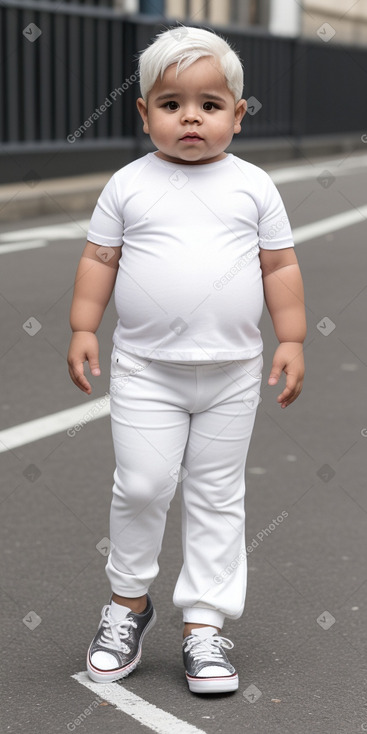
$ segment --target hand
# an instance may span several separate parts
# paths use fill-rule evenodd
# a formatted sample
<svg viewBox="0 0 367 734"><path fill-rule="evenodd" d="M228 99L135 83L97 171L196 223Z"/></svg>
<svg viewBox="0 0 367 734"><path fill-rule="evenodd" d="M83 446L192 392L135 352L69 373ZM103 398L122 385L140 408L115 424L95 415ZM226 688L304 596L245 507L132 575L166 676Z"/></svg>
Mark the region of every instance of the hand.
<svg viewBox="0 0 367 734"><path fill-rule="evenodd" d="M286 386L283 391L277 398L277 402L281 403L281 407L285 408L295 400L302 390L303 380L305 369L304 364L303 347L302 343L294 342L282 342L276 350L273 359L272 367L268 382L269 386L277 384L283 370L286 375Z"/></svg>
<svg viewBox="0 0 367 734"><path fill-rule="evenodd" d="M91 386L84 374L84 362L88 361L92 375L97 376L101 374L98 357L99 353L99 347L97 337L93 332L83 331L77 331L72 334L67 360L69 367L69 373L72 380L84 393L91 394L92 390Z"/></svg>

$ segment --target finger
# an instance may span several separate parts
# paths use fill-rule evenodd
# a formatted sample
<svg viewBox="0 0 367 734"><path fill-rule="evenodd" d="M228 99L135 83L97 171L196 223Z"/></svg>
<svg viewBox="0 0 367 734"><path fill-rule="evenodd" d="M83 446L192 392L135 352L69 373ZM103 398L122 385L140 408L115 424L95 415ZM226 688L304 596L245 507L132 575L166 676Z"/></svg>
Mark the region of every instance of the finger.
<svg viewBox="0 0 367 734"><path fill-rule="evenodd" d="M282 402L289 399L293 392L294 391L288 388L284 388L284 389L280 395L278 395L277 400L278 402Z"/></svg>
<svg viewBox="0 0 367 734"><path fill-rule="evenodd" d="M280 407L282 408L286 408L287 407L292 403L294 402L294 401L297 397L297 395L293 395L295 396L291 396L289 399L282 402Z"/></svg>
<svg viewBox="0 0 367 734"><path fill-rule="evenodd" d="M69 371L72 379L76 386L80 388L84 393L91 394L92 390L91 386L84 374L83 365L79 368L75 367L70 367Z"/></svg>
<svg viewBox="0 0 367 734"><path fill-rule="evenodd" d="M82 380L78 377L77 378L73 380L76 385L79 389L87 394L89 394L93 391L88 381Z"/></svg>
<svg viewBox="0 0 367 734"><path fill-rule="evenodd" d="M81 390L87 394L91 394L92 390L92 388L89 382L85 376L83 375L79 375L77 383Z"/></svg>
<svg viewBox="0 0 367 734"><path fill-rule="evenodd" d="M302 384L297 384L294 390L288 391L285 389L282 394L278 396L277 400L281 405L282 408L286 407L296 400L300 393L302 388Z"/></svg>
<svg viewBox="0 0 367 734"><path fill-rule="evenodd" d="M92 375L97 376L101 374L100 366L99 365L98 353L94 354L87 355L90 370Z"/></svg>
<svg viewBox="0 0 367 734"><path fill-rule="evenodd" d="M268 381L268 384L273 385L277 384L278 381L282 373L283 367L283 365L273 363L272 367Z"/></svg>
<svg viewBox="0 0 367 734"><path fill-rule="evenodd" d="M287 375L286 373L286 383L285 387L283 391L279 397L283 396L284 397L288 397L296 388L298 384L299 380L297 375L293 375L288 373Z"/></svg>

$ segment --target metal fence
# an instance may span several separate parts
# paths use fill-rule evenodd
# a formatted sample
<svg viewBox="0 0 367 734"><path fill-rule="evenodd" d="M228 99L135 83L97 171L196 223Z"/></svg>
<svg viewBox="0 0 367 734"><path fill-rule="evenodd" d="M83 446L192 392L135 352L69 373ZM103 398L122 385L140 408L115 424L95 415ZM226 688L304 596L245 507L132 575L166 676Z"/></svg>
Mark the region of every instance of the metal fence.
<svg viewBox="0 0 367 734"><path fill-rule="evenodd" d="M136 108L135 98L140 95L137 74L138 51L146 47L158 32L175 24L175 19L152 18L142 15L122 15L111 9L70 3L64 4L41 0L0 0L0 35L3 60L0 76L0 155L7 156L32 153L112 149L128 149L132 156L140 153L146 139ZM345 46L276 37L255 28L245 32L233 26L215 29L233 43L239 52L245 68L245 96L249 102L249 111L244 120L242 132L235 139L278 137L299 138L306 135L364 130L367 117L366 75L367 71L367 51Z"/></svg>
<svg viewBox="0 0 367 734"><path fill-rule="evenodd" d="M135 67L133 60L136 49L136 24L123 21L111 11L84 6L54 4L40 1L32 4L25 2L2 3L0 7L0 27L4 60L0 84L1 111L0 116L0 141L11 150L21 150L23 145L44 146L62 142L68 145L67 139L105 100L108 94L132 74ZM132 135L134 130L134 116L131 93L124 95L124 104L112 104L107 114L101 114L80 140L119 138Z"/></svg>
<svg viewBox="0 0 367 734"><path fill-rule="evenodd" d="M61 0L62 3L67 3L83 5L112 7L114 6L114 0ZM49 0L49 2L54 2L60 4L60 0ZM28 0L28 2L35 4L33 0Z"/></svg>

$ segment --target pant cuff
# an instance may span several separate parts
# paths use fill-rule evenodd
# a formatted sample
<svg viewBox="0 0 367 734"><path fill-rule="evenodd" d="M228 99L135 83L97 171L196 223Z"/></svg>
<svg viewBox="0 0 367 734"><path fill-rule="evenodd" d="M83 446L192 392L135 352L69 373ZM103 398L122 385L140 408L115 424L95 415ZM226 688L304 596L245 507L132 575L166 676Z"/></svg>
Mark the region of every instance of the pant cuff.
<svg viewBox="0 0 367 734"><path fill-rule="evenodd" d="M134 590L130 588L131 589L123 590L119 589L119 590L114 589L113 590L111 586L111 592L116 594L116 595L128 598L137 598L141 596L143 596L148 593L148 590Z"/></svg>
<svg viewBox="0 0 367 734"><path fill-rule="evenodd" d="M217 627L222 628L225 620L225 615L218 611L217 610L199 607L190 607L186 608L183 608L183 619L184 623L188 622L189 623L206 624L209 626L213 626Z"/></svg>

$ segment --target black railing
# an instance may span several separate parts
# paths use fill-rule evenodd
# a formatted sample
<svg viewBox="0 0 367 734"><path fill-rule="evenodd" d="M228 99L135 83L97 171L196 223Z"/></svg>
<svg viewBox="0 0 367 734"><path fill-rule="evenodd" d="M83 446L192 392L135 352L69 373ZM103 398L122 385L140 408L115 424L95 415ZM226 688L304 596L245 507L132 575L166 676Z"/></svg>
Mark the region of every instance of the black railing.
<svg viewBox="0 0 367 734"><path fill-rule="evenodd" d="M132 136L134 129L133 93L123 93L116 94L116 103L108 105L106 114L100 109L109 94L122 85L126 78L130 78L136 68L133 58L136 51L135 32L136 24L123 21L111 11L91 8L40 2L31 7L29 3L11 3L11 8L4 1L0 8L0 20L2 31L2 46L5 59L0 86L1 109L0 120L0 138L3 146L9 145L13 150L25 144L33 146L64 142L68 145L68 136L78 130L81 124L89 120L89 126L78 140L79 143L94 139L108 139Z"/></svg>
<svg viewBox="0 0 367 734"><path fill-rule="evenodd" d="M33 153L111 148L140 151L146 140L134 101L140 94L137 73L138 51L146 47L160 30L176 25L175 19L137 15L122 15L114 9L41 0L0 0L0 35L3 60L0 76L0 137L2 154ZM276 37L256 28L246 31L231 26L215 29L232 43L239 52L245 68L245 97L249 103L249 112L245 118L242 131L235 139L277 137L299 138L311 134L338 133L364 130L367 118L367 97L364 93L367 77L367 50L334 44Z"/></svg>
<svg viewBox="0 0 367 734"><path fill-rule="evenodd" d="M69 3L74 4L94 6L98 6L113 7L114 5L114 0L61 0L64 3ZM60 4L60 0L53 0L49 0L49 2L55 2ZM28 0L31 2L34 0Z"/></svg>

